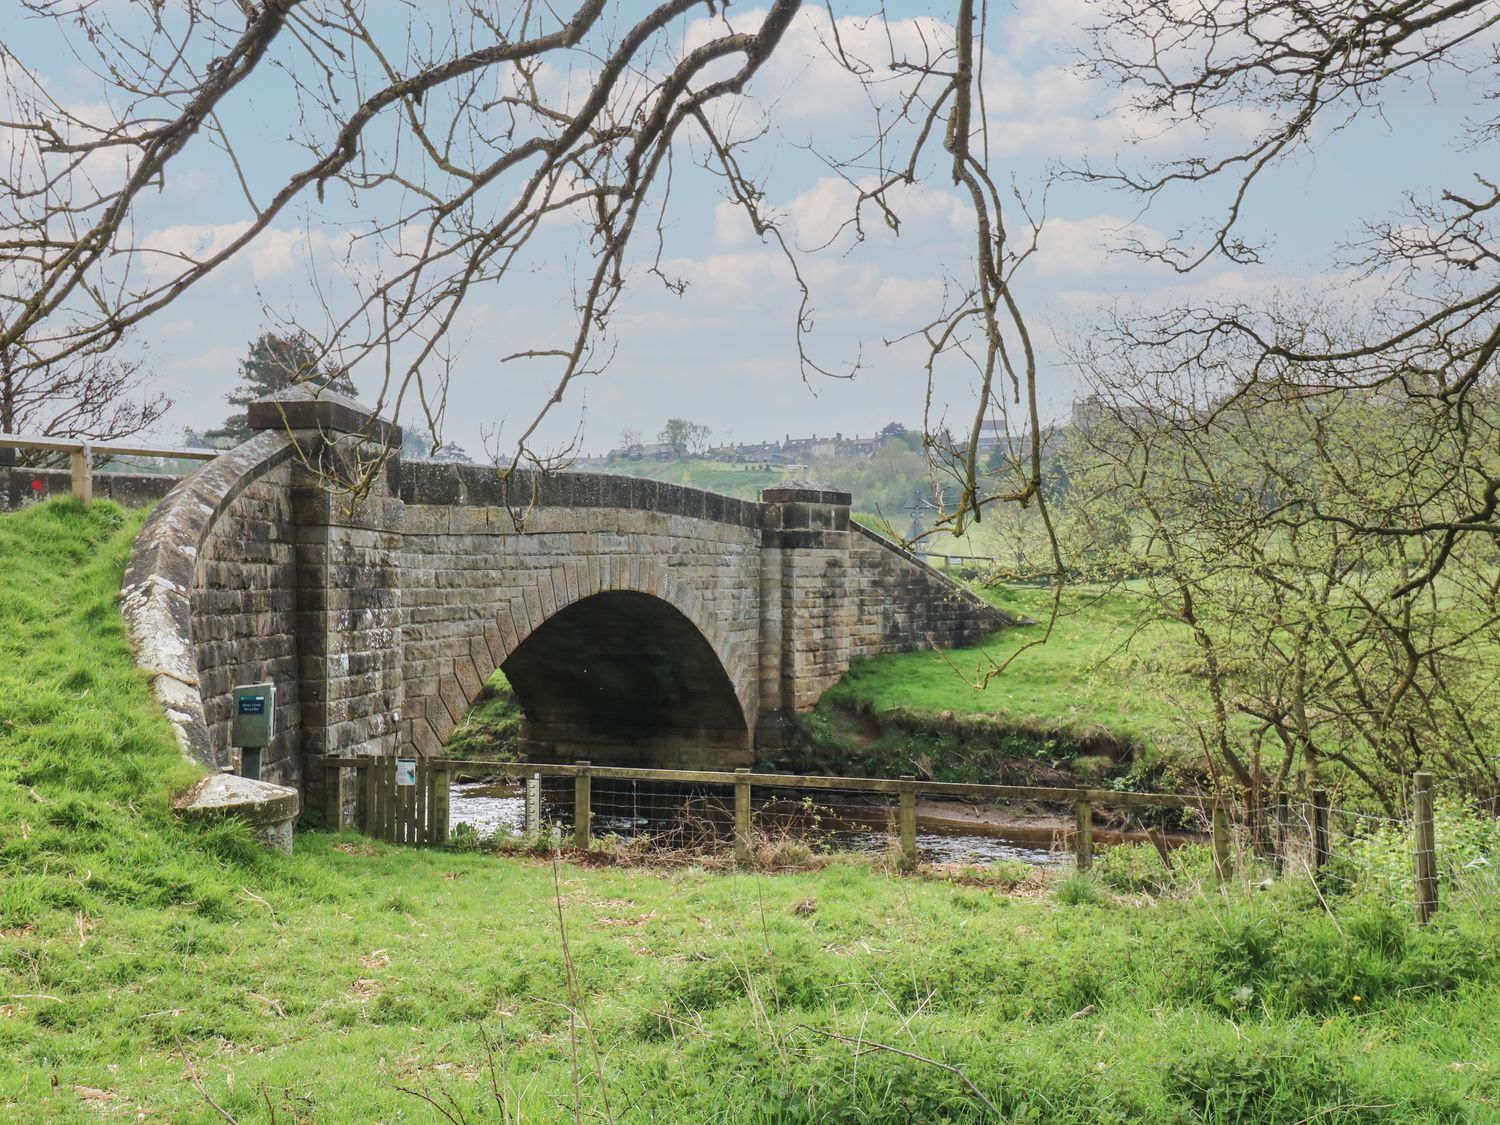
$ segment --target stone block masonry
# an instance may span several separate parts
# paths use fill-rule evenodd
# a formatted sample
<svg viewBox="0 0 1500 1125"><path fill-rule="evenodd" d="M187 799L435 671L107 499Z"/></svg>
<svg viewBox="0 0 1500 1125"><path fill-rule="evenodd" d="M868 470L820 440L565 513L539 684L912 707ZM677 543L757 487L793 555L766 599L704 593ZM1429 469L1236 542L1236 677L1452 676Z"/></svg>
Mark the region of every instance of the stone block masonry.
<svg viewBox="0 0 1500 1125"><path fill-rule="evenodd" d="M15 511L37 500L72 495L72 478L70 470L0 466L0 511ZM113 501L123 507L140 508L159 501L183 480L181 475L97 472L93 476L94 498Z"/></svg>
<svg viewBox="0 0 1500 1125"><path fill-rule="evenodd" d="M757 748L778 745L803 711L860 656L925 646L968 644L1012 621L903 550L849 520L849 494L812 482L788 482L750 502L648 480L579 473L501 473L486 467L399 461L399 431L341 396L300 390L250 408L255 438L185 479L143 527L126 578L125 601L137 649L189 755L211 766L234 765L228 739L229 693L235 684L273 679L278 685L277 737L262 759L267 778L303 787L309 809L337 807L321 793L326 755L403 752L437 755L496 667L504 669L518 695L535 752L559 759L718 768L752 763ZM372 447L390 446L385 471L358 500L327 489L325 471Z"/></svg>

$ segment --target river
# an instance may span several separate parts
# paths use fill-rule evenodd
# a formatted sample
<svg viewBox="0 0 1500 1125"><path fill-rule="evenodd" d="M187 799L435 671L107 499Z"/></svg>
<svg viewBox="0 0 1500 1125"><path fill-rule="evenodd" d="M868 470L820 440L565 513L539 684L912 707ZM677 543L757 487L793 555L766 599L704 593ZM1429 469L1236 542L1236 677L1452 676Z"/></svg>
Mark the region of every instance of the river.
<svg viewBox="0 0 1500 1125"><path fill-rule="evenodd" d="M1071 867L1071 851L1051 846L1067 828L1059 818L998 819L957 803L925 801L918 805L917 852L922 863L984 863L1011 859L1038 866ZM684 846L728 850L732 836L732 804L727 798L690 790L594 783L594 835L633 839L645 835L667 847ZM824 791L777 790L767 795L758 791L752 814L756 832L764 837L797 839L819 852L885 852L896 834L891 808L869 803L867 796ZM472 782L453 785L450 795L450 826L469 825L482 836L525 833L524 787L512 782ZM542 796L542 832L567 840L572 832L572 781L544 785Z"/></svg>

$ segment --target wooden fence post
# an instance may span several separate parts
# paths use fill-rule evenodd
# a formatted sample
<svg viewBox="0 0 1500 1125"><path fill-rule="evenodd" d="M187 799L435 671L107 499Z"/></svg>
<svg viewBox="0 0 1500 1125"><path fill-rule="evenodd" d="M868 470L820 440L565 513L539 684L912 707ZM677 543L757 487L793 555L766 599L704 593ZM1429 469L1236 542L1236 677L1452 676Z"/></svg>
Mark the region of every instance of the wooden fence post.
<svg viewBox="0 0 1500 1125"><path fill-rule="evenodd" d="M578 760L575 764L581 768L575 777L574 840L575 847L586 850L589 846L590 836L591 804L591 779L588 769L590 762L586 760Z"/></svg>
<svg viewBox="0 0 1500 1125"><path fill-rule="evenodd" d="M904 784L899 793L899 823L900 841L903 863L910 869L914 870L917 864L917 853L916 778L912 775L902 775L901 780Z"/></svg>
<svg viewBox="0 0 1500 1125"><path fill-rule="evenodd" d="M324 766L324 806L323 813L325 825L333 831L342 830L342 811L341 788L342 770L338 767L330 767Z"/></svg>
<svg viewBox="0 0 1500 1125"><path fill-rule="evenodd" d="M1093 855L1092 830L1093 826L1092 803L1087 799L1079 799L1075 804L1075 866L1077 870L1086 871L1092 867Z"/></svg>
<svg viewBox="0 0 1500 1125"><path fill-rule="evenodd" d="M1433 774L1420 770L1413 775L1413 811L1415 898L1415 918L1419 925L1425 924L1438 910L1438 887L1432 790Z"/></svg>
<svg viewBox="0 0 1500 1125"><path fill-rule="evenodd" d="M734 786L735 798L735 817L734 846L736 863L742 866L748 866L751 861L751 787L748 777L750 770L746 768L737 768L734 773L738 776Z"/></svg>
<svg viewBox="0 0 1500 1125"><path fill-rule="evenodd" d="M1277 807L1276 846L1275 869L1278 875L1284 875L1286 867L1286 846L1289 810L1287 793L1283 792L1278 796Z"/></svg>
<svg viewBox="0 0 1500 1125"><path fill-rule="evenodd" d="M1228 811L1222 799L1215 801L1212 812L1212 841L1216 879L1220 882L1227 881L1231 868Z"/></svg>
<svg viewBox="0 0 1500 1125"><path fill-rule="evenodd" d="M89 442L83 442L80 448L74 449L70 453L72 495L81 501L85 508L91 506L93 495L92 483L91 448Z"/></svg>
<svg viewBox="0 0 1500 1125"><path fill-rule="evenodd" d="M373 783L372 827L370 835L377 839L384 840L387 836L387 814L388 810L387 791L387 759L384 754L373 758L370 769Z"/></svg>
<svg viewBox="0 0 1500 1125"><path fill-rule="evenodd" d="M441 845L448 843L450 806L450 776L448 768L445 766L434 771L433 776L433 843Z"/></svg>
<svg viewBox="0 0 1500 1125"><path fill-rule="evenodd" d="M426 846L430 839L427 817L429 811L431 778L427 763L427 759L419 754L416 761L414 784L409 800L412 822L412 828L408 836L410 843Z"/></svg>
<svg viewBox="0 0 1500 1125"><path fill-rule="evenodd" d="M388 754L384 759L384 781L386 781L386 837L387 843L401 843L401 792L396 785L396 754Z"/></svg>
<svg viewBox="0 0 1500 1125"><path fill-rule="evenodd" d="M1312 792L1313 808L1313 850L1314 870L1320 870L1329 860L1329 823L1330 815L1329 798L1326 790L1318 789Z"/></svg>
<svg viewBox="0 0 1500 1125"><path fill-rule="evenodd" d="M362 794L358 827L362 833L368 836L374 836L377 820L377 788L377 766L379 759L371 757L362 772Z"/></svg>
<svg viewBox="0 0 1500 1125"><path fill-rule="evenodd" d="M527 840L533 842L541 838L541 775L534 772L525 779L525 810L524 833Z"/></svg>

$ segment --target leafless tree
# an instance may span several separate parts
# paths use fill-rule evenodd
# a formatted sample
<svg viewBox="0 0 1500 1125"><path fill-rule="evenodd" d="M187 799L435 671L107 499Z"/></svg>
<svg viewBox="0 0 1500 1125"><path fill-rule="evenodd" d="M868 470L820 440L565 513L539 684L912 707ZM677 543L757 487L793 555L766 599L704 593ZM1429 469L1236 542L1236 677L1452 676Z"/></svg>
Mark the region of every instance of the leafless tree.
<svg viewBox="0 0 1500 1125"><path fill-rule="evenodd" d="M0 49L8 90L9 171L0 182L1 224L11 232L0 247L0 348L23 346L22 370L105 349L231 261L277 222L334 205L363 217L340 248L350 298L330 284L317 337L337 368L382 375L377 407L440 427L462 310L475 294L528 269L543 225L565 218L581 231L569 336L535 342L506 357L552 388L545 407L512 438L502 473L524 461L550 463L535 439L543 414L611 358L610 319L631 276L653 276L674 292L684 286L663 267L662 236L676 166L706 168L762 239L784 253L800 303L792 328L806 376L850 375L859 364L820 362L808 345L814 297L761 178L743 159L775 115L745 98L747 86L784 45L802 0L778 0L746 13L711 0L664 0L647 6L584 0L559 15L549 5L465 0L379 12L358 0L264 0L260 3L111 4L89 0L21 0L30 16L55 22L72 51L105 84L108 110L71 107L49 91L36 63ZM967 364L980 389L973 420L946 449L939 424L930 425L934 463L956 478L958 502L943 524L958 530L996 499L1039 501L1039 451L1021 456L999 489L986 480L977 452L981 420L1009 408L1036 435L1036 358L1014 280L1035 247L1035 223L990 157L982 97L987 5L955 0L947 19L927 21L915 49L878 34L879 50L855 52L830 5L827 53L866 86L872 113L856 152L825 155L859 190L846 230L859 238L870 220L900 229L903 187L939 176L958 188L972 216L973 250L926 329L929 381L943 363ZM132 231L148 199L194 151L219 149L239 180L241 221L211 246L143 246ZM247 109L271 81L296 95L290 140L306 152L298 168L273 180L244 157ZM344 484L357 489L375 478L373 462Z"/></svg>
<svg viewBox="0 0 1500 1125"><path fill-rule="evenodd" d="M84 438L99 441L136 434L152 426L170 406L170 400L148 389L150 373L142 359L126 356L122 350L105 354L79 353L45 366L26 362L24 350L18 347L0 347L0 433ZM50 458L48 454L23 451L20 455L24 463L40 463Z"/></svg>
<svg viewBox="0 0 1500 1125"><path fill-rule="evenodd" d="M1493 455L1495 432L1476 404L1496 394L1500 361L1500 243L1493 223L1500 210L1500 169L1493 168L1500 118L1484 116L1454 125L1456 141L1470 145L1480 167L1469 184L1434 185L1431 195L1409 199L1406 214L1373 222L1337 263L1360 288L1358 314L1327 294L1264 303L1193 301L1150 315L1118 318L1106 328L1105 364L1127 355L1160 389L1195 384L1210 400L1232 387L1250 395L1272 385L1300 395L1375 389L1407 405L1414 422L1407 439L1451 454L1447 467L1385 510L1352 518L1303 495L1288 496L1287 520L1336 520L1363 534L1414 539L1439 535L1439 548L1409 581L1420 586L1441 570L1460 537L1500 534L1500 465ZM1132 251L1187 274L1213 263L1256 264L1260 251L1243 231L1259 185L1273 167L1330 134L1381 112L1387 100L1417 83L1459 76L1494 100L1500 95L1500 7L1486 0L1312 0L1214 0L1191 4L1106 0L1092 38L1091 72L1130 91L1135 109L1169 135L1191 139L1189 154L1149 169L1083 167L1077 174L1133 192L1153 204L1180 199L1183 190L1228 200L1201 232L1183 231L1158 244L1135 242ZM1405 449L1391 449L1393 471Z"/></svg>
<svg viewBox="0 0 1500 1125"><path fill-rule="evenodd" d="M1495 674L1487 655L1500 640L1500 552L1493 537L1469 535L1452 542L1442 527L1423 535L1371 535L1394 512L1427 506L1464 457L1468 435L1414 413L1410 402L1376 388L1293 387L1247 379L1243 385L1203 387L1096 355L1082 360L1096 375L1097 392L1084 419L1068 429L1064 454L1071 489L1062 509L1089 515L1067 555L1144 603L1186 637L1190 648L1171 658L1159 629L1145 634L1169 681L1186 673L1206 694L1207 708L1182 707L1207 763L1257 811L1291 788L1310 790L1339 778L1395 813L1404 799L1401 780L1415 769L1439 767L1445 775L1497 776L1488 734L1496 721ZM1500 403L1476 395L1473 418L1495 450ZM1442 568L1442 583L1417 580ZM1100 525L1124 534L1092 535Z"/></svg>

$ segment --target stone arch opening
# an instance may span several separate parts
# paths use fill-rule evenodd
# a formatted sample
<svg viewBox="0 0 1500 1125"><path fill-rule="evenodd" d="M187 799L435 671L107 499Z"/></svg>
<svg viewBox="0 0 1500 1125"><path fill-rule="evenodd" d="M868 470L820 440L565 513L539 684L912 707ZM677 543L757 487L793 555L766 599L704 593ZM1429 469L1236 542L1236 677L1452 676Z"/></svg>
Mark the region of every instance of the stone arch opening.
<svg viewBox="0 0 1500 1125"><path fill-rule="evenodd" d="M597 763L709 768L751 764L750 727L731 680L707 639L693 622L669 602L652 595L627 591L606 591L586 597L558 611L518 645L501 666L516 695L524 717L523 734L530 755L560 760L587 759Z"/></svg>

